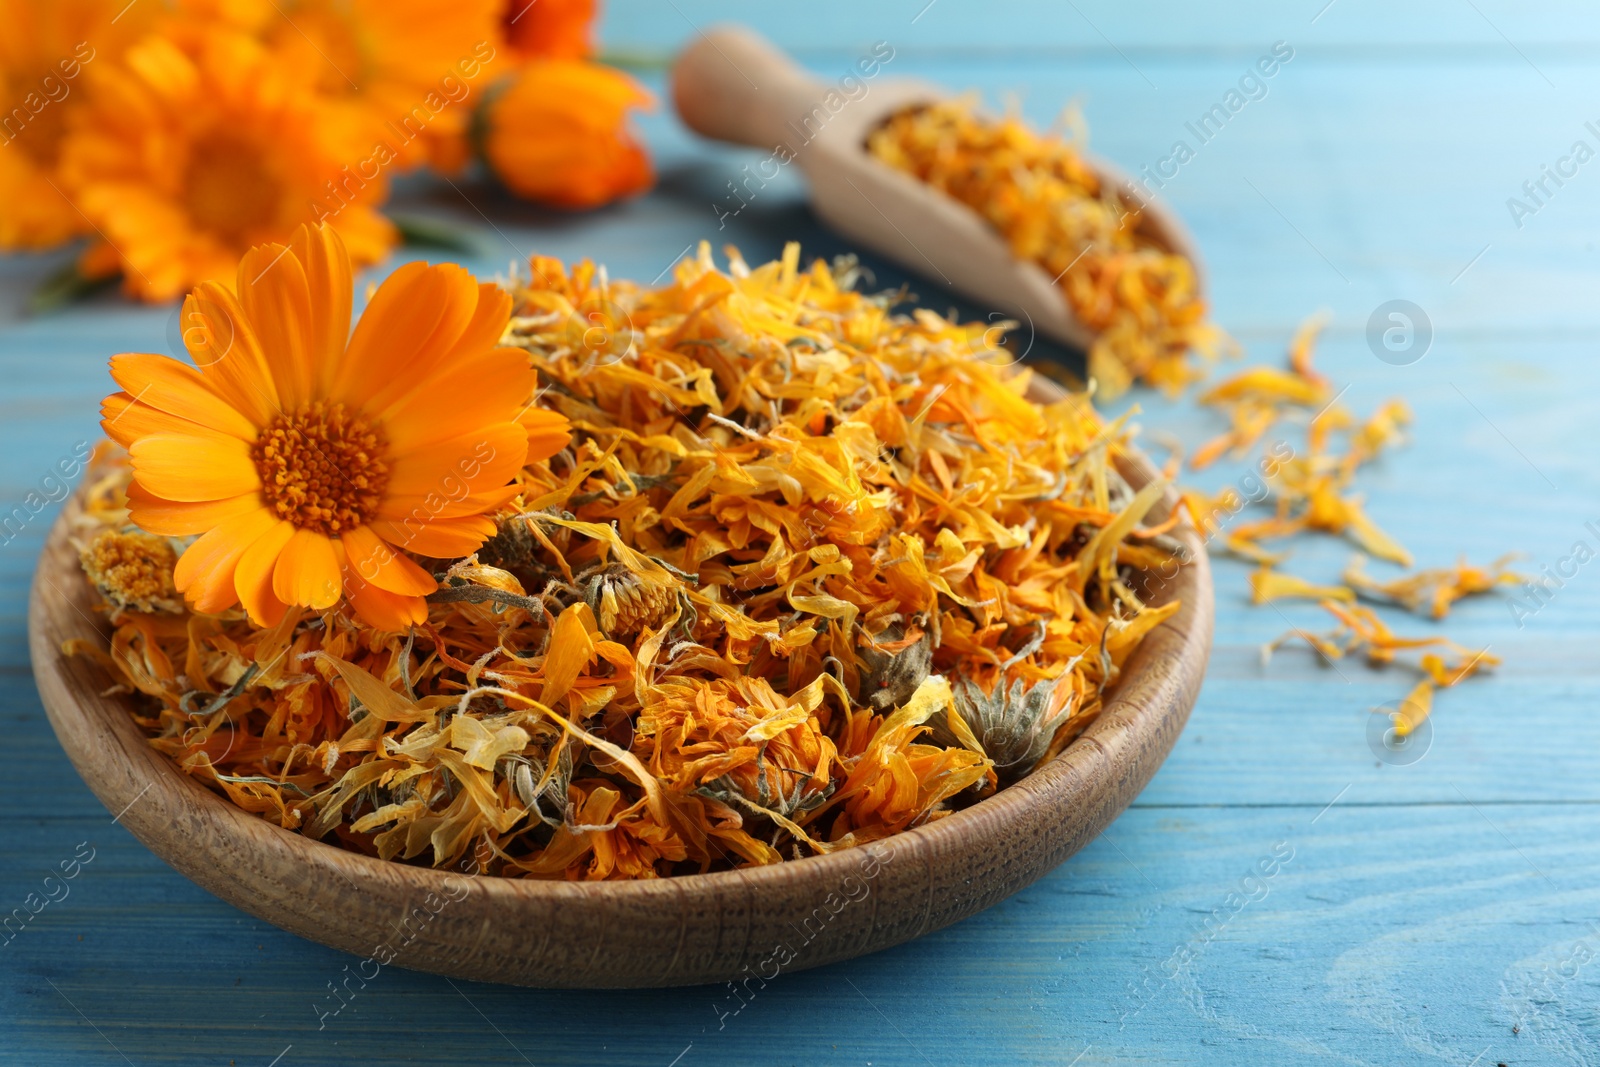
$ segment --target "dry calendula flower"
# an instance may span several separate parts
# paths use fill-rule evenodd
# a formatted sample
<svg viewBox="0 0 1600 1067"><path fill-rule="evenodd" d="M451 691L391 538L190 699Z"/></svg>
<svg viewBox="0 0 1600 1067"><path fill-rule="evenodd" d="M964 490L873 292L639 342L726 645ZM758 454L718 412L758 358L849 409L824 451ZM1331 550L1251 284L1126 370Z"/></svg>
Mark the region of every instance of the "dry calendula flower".
<svg viewBox="0 0 1600 1067"><path fill-rule="evenodd" d="M989 693L971 679L962 679L955 688L955 708L983 752L988 755L1001 782L1009 783L1025 775L1044 757L1060 726L1070 718L1073 708L1062 702L1059 690L1048 682L1035 682L1031 686L1022 678L1011 680L1008 687L1002 676Z"/></svg>
<svg viewBox="0 0 1600 1067"><path fill-rule="evenodd" d="M637 574L624 565L610 563L588 579L586 599L598 619L601 629L608 634L629 635L638 633L647 627L659 627L676 605L676 592L667 585Z"/></svg>
<svg viewBox="0 0 1600 1067"><path fill-rule="evenodd" d="M1103 396L1116 396L1136 379L1175 391L1199 377L1189 352L1212 357L1225 339L1207 320L1193 263L1159 245L1142 226L1139 205L1101 180L1069 139L1033 131L1013 114L996 120L979 114L972 99L957 99L907 109L895 114L869 136L867 146L872 155L972 207L1000 232L1020 259L1037 262L1060 287L1076 318L1098 335L1089 353L1089 369Z"/></svg>
<svg viewBox="0 0 1600 1067"><path fill-rule="evenodd" d="M173 582L173 572L178 556L167 539L136 531L103 530L80 553L81 563L88 579L113 607L149 613L182 611L182 603Z"/></svg>
<svg viewBox="0 0 1600 1067"><path fill-rule="evenodd" d="M1502 585L1518 585L1526 580L1524 576L1505 569L1517 555L1508 553L1485 567L1470 565L1463 559L1453 567L1426 569L1385 582L1376 581L1365 572L1366 557L1357 553L1342 575L1344 584L1362 595L1401 604L1409 610L1438 619L1445 617L1454 603L1466 596L1488 592Z"/></svg>
<svg viewBox="0 0 1600 1067"><path fill-rule="evenodd" d="M402 409L444 440L493 431L537 390L543 414L514 422L522 451L450 511L457 536L426 541L432 574L394 548L419 577L397 627L319 600L283 599L273 613L229 607L222 578L206 574L208 614L119 613L109 651L81 645L146 699L137 716L155 746L241 806L285 826L384 859L442 864L474 861L486 873L535 878L646 878L764 863L845 848L936 819L1025 774L1089 724L1142 638L1179 608L1145 604L1134 591L1141 568L1170 563L1155 514L1164 483L1135 490L1116 472L1128 435L1075 395L1045 408L1027 399L1029 376L986 340L984 330L851 288L852 264L800 266L795 245L777 263L717 269L704 245L661 289L610 280L602 269L541 259L490 319L447 303L457 275L417 266L379 290L367 315L389 306L388 285L405 287L408 312L490 327L516 354L517 374L496 371L505 349L476 350L463 367L442 356L422 375L391 359L385 394L392 406L351 408L380 442L340 468L396 491L404 464L384 450L401 430L386 415ZM248 453L253 429L195 390L161 418L204 417ZM111 466L90 498L89 525L123 523L128 469ZM217 507L177 501L156 508L134 487L134 519ZM168 479L135 438L132 477ZM211 558L202 536L176 562L180 580L192 553ZM198 462L208 491L233 486ZM342 382L338 352L316 372Z"/></svg>
<svg viewBox="0 0 1600 1067"><path fill-rule="evenodd" d="M1448 660L1437 652L1424 653L1415 666L1438 687L1450 687L1480 671L1498 666L1501 660L1484 649L1475 652L1441 636L1425 637L1404 637L1397 635L1368 607L1324 599L1321 605L1342 624L1330 633L1320 635L1301 630L1290 631L1264 646L1262 655L1267 658L1277 647L1296 639L1304 640L1326 658L1333 660L1360 653L1373 665L1386 665L1396 661L1397 653L1438 647L1454 658Z"/></svg>

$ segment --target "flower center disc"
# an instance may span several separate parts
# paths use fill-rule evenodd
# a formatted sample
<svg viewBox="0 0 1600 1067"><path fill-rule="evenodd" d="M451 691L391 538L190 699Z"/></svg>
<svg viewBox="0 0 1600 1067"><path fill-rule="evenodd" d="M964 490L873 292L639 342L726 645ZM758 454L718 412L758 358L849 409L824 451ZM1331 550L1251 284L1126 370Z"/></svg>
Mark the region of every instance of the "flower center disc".
<svg viewBox="0 0 1600 1067"><path fill-rule="evenodd" d="M362 417L348 413L343 404L317 402L291 415L280 415L264 428L251 450L267 507L296 527L335 536L375 518L387 483L389 470L381 458L385 444L379 433Z"/></svg>
<svg viewBox="0 0 1600 1067"><path fill-rule="evenodd" d="M202 226L230 240L238 240L273 221L278 209L279 186L261 153L250 144L222 134L195 144L184 178L185 202L190 215Z"/></svg>
<svg viewBox="0 0 1600 1067"><path fill-rule="evenodd" d="M25 118L25 124L18 128L6 127L5 136L0 138L7 145L14 143L40 167L55 168L59 158L59 149L66 130L64 98L61 102L48 100L40 111L30 115L26 105L15 108L7 116L13 125L19 115ZM29 79L16 79L16 85L41 85L53 72L47 69L42 75Z"/></svg>

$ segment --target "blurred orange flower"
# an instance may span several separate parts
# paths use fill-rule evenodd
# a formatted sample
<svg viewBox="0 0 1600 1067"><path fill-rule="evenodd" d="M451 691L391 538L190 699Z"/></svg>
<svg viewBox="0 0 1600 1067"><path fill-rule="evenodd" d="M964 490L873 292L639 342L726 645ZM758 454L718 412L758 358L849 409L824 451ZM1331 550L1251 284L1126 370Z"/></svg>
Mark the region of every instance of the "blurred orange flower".
<svg viewBox="0 0 1600 1067"><path fill-rule="evenodd" d="M501 55L500 0L297 0L282 3L264 0L259 31L270 46L298 65L315 71L315 89L365 130L364 148L383 143L405 167L434 162L454 171L466 160L463 145L478 87L510 68L509 57Z"/></svg>
<svg viewBox="0 0 1600 1067"><path fill-rule="evenodd" d="M164 36L149 35L129 49L120 63L104 60L85 71L92 91L63 147L62 171L78 205L100 232L111 251L100 251L124 272L126 289L148 300L170 300L201 281L229 282L241 255L253 245L286 237L299 224L326 218L358 265L377 261L395 241L394 228L371 207L386 191L382 173L367 181L347 169L362 157L348 128L320 112L318 99L305 87L313 76L239 31L183 23Z"/></svg>
<svg viewBox="0 0 1600 1067"><path fill-rule="evenodd" d="M83 74L90 64L110 62L148 24L151 4L130 8L115 0L0 0L0 93L0 204L0 249L37 248L57 244L88 230L87 223L65 194L59 172L60 147L71 115L86 99Z"/></svg>
<svg viewBox="0 0 1600 1067"><path fill-rule="evenodd" d="M653 98L627 74L599 64L574 60L536 60L526 65L502 94L486 103L484 153L489 167L512 192L526 198L565 208L590 208L646 190L654 179L646 151L627 126L628 110L652 106Z"/></svg>
<svg viewBox="0 0 1600 1067"><path fill-rule="evenodd" d="M598 11L598 0L507 0L503 16L505 37L512 50L522 59L581 59L594 53L593 27Z"/></svg>
<svg viewBox="0 0 1600 1067"><path fill-rule="evenodd" d="M328 610L345 594L362 621L378 630L399 631L424 620L435 579L403 553L455 558L473 551L497 529L488 515L518 492L510 482L527 456L527 431L517 420L537 381L523 352L498 346L511 310L511 296L454 265L406 264L380 286L351 335L352 274L344 244L330 227L301 227L290 244L254 247L239 264L237 296L220 282L202 282L184 304L185 342L198 368L157 354L114 356L110 372L123 391L107 398L102 409L106 434L128 448L134 477L127 493L132 521L152 534L200 537L178 558L174 582L197 612L218 613L242 602L255 625L276 625L290 605Z"/></svg>

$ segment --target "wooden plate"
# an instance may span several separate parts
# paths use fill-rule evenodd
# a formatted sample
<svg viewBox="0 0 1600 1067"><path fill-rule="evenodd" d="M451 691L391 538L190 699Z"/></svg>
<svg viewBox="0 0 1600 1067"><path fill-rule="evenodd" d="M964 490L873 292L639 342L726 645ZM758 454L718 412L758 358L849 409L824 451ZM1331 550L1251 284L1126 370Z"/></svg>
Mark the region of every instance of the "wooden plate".
<svg viewBox="0 0 1600 1067"><path fill-rule="evenodd" d="M362 957L361 974L389 964L471 979L544 987L657 987L752 979L839 961L893 946L959 921L1028 886L1093 839L1140 792L1171 749L1197 696L1211 643L1212 591L1205 549L1192 528L1183 533L1193 557L1152 601L1181 597L1183 609L1145 637L1096 722L1056 758L1024 780L963 811L872 845L765 867L638 882L572 883L469 876L365 857L295 834L245 812L191 779L155 750L129 716L130 697L102 695L112 681L89 659L61 655L64 640L107 641L67 532L82 503L75 496L55 524L38 562L30 603L30 643L35 676L52 725L69 758L94 793L140 841L182 874L221 898L284 929ZM1153 473L1137 462L1124 471L1139 485Z"/></svg>

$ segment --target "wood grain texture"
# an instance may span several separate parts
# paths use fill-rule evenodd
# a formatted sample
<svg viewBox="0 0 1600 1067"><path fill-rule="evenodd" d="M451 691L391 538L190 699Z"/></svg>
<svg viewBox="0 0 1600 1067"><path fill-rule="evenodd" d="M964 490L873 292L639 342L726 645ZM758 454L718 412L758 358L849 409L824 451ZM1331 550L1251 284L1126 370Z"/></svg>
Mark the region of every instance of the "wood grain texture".
<svg viewBox="0 0 1600 1067"><path fill-rule="evenodd" d="M375 961L476 980L555 988L640 987L704 984L803 969L879 951L955 923L1031 884L1096 837L1145 786L1177 740L1200 688L1211 644L1212 596L1205 550L1193 527L1182 528L1192 559L1150 599L1157 605L1180 599L1180 611L1145 637L1094 723L1058 756L1018 784L949 817L866 846L780 864L666 879L587 883L480 877L369 858L296 834L243 811L192 780L155 751L131 719L133 696L105 693L112 680L88 659L61 653L67 640L106 641L69 534L82 504L75 496L55 523L38 561L29 614L31 655L41 698L61 745L90 788L129 831L175 869L229 902L292 932ZM1155 476L1149 464L1133 459L1124 469L1136 489ZM1059 399L1060 387L1035 378L1036 398ZM1170 489L1154 516L1169 514L1177 499Z"/></svg>

